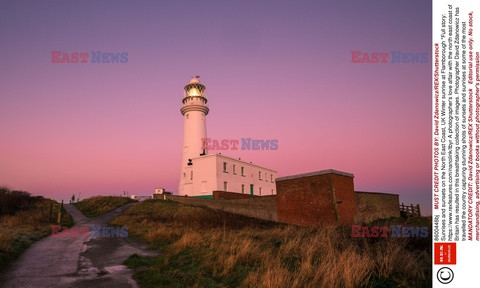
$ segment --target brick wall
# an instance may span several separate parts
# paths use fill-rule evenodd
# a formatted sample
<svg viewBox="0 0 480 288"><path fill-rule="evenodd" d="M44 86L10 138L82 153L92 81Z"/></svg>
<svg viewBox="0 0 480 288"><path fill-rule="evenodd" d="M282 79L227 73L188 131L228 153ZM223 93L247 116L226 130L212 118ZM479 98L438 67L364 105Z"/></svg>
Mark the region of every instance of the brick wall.
<svg viewBox="0 0 480 288"><path fill-rule="evenodd" d="M281 222L306 226L311 225L332 225L341 224L348 225L353 223L356 212L355 199L353 185L353 175L335 170L324 170L315 172L279 178L277 180L277 202L278 220Z"/></svg>
<svg viewBox="0 0 480 288"><path fill-rule="evenodd" d="M342 175L332 173L331 177L333 178L334 193L337 203L337 207L339 216L339 220L338 224L343 225L351 225L355 220L356 210L357 208L354 193L354 184L353 177Z"/></svg>
<svg viewBox="0 0 480 288"><path fill-rule="evenodd" d="M393 217L400 217L399 202L399 195L397 194L378 193L372 192L365 192L355 191L355 197L357 205L357 211L355 219L355 223L368 223L376 219L388 218Z"/></svg>

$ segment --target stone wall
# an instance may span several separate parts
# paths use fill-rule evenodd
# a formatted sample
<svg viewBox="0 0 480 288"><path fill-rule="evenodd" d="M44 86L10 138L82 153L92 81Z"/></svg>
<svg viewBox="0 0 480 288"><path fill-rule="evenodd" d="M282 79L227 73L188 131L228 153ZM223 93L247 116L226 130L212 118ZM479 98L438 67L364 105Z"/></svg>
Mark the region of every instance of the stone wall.
<svg viewBox="0 0 480 288"><path fill-rule="evenodd" d="M245 199L259 197L259 196L247 194L239 193L235 192L219 191L213 191L213 198L216 199Z"/></svg>
<svg viewBox="0 0 480 288"><path fill-rule="evenodd" d="M355 223L368 223L374 220L378 219L394 217L400 217L399 200L399 194L393 194L370 192L364 192L356 191L355 196L357 211L355 219Z"/></svg>
<svg viewBox="0 0 480 288"><path fill-rule="evenodd" d="M278 221L275 195L271 196L266 196L243 199L213 199L189 197L173 195L165 195L166 199L190 205L206 207L232 213L270 221ZM163 199L163 196L158 198Z"/></svg>

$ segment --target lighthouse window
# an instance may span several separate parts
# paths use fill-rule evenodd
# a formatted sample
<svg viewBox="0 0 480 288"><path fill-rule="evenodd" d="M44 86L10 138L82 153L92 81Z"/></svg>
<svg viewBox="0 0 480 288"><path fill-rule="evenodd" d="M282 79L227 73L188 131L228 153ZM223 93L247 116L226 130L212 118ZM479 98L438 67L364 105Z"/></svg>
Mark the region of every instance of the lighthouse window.
<svg viewBox="0 0 480 288"><path fill-rule="evenodd" d="M228 191L228 184L225 180L224 185L224 191Z"/></svg>
<svg viewBox="0 0 480 288"><path fill-rule="evenodd" d="M243 183L241 186L241 191L243 195L245 191L245 186Z"/></svg>
<svg viewBox="0 0 480 288"><path fill-rule="evenodd" d="M236 165L233 165L233 174L236 175Z"/></svg>
<svg viewBox="0 0 480 288"><path fill-rule="evenodd" d="M262 180L261 175L261 171L259 171L259 180Z"/></svg>
<svg viewBox="0 0 480 288"><path fill-rule="evenodd" d="M192 170L190 174L192 174L190 176L190 180L193 180L193 172Z"/></svg>
<svg viewBox="0 0 480 288"><path fill-rule="evenodd" d="M262 187L259 187L259 195L262 195Z"/></svg>
<svg viewBox="0 0 480 288"><path fill-rule="evenodd" d="M245 177L244 171L244 167L241 167L241 176L244 176Z"/></svg>
<svg viewBox="0 0 480 288"><path fill-rule="evenodd" d="M228 173L227 170L227 163L225 162L223 162L223 171L224 173Z"/></svg>

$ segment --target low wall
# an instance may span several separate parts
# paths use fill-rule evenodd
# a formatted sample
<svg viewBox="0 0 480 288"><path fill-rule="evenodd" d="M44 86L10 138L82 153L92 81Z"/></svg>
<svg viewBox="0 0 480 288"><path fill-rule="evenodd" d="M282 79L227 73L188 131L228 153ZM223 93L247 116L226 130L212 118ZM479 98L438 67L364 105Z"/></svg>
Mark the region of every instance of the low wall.
<svg viewBox="0 0 480 288"><path fill-rule="evenodd" d="M353 191L353 175L333 170L328 170L277 179L277 195L259 196L221 191L213 191L213 198L200 198L171 195L155 194L154 199L166 199L190 205L201 206L260 219L299 225L350 225L354 223L368 223L378 219L394 217L400 217L399 200L399 194Z"/></svg>
<svg viewBox="0 0 480 288"><path fill-rule="evenodd" d="M278 221L275 195L271 196L265 196L242 199L213 199L189 197L172 195L160 195L163 197L156 197L162 199L163 198L177 202L195 206L200 206L232 213L270 221Z"/></svg>
<svg viewBox="0 0 480 288"><path fill-rule="evenodd" d="M213 198L216 199L246 199L260 197L262 196L251 195L249 194L244 194L235 192L219 191L213 191Z"/></svg>
<svg viewBox="0 0 480 288"><path fill-rule="evenodd" d="M399 200L399 194L393 194L370 192L365 192L355 191L355 196L357 211L355 218L355 223L368 223L374 220L379 219L394 217L400 217Z"/></svg>

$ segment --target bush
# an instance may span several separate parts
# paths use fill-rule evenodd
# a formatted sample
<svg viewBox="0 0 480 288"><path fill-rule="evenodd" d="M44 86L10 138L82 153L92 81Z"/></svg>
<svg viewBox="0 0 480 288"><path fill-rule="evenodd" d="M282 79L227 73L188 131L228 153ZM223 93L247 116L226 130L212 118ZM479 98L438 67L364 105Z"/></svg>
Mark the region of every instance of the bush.
<svg viewBox="0 0 480 288"><path fill-rule="evenodd" d="M44 198L40 196L34 197L29 193L24 191L11 190L6 187L0 187L0 215L12 215L19 211L29 209L33 207L37 203Z"/></svg>

